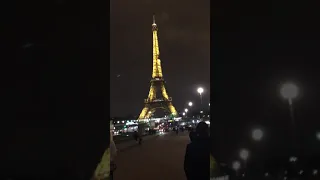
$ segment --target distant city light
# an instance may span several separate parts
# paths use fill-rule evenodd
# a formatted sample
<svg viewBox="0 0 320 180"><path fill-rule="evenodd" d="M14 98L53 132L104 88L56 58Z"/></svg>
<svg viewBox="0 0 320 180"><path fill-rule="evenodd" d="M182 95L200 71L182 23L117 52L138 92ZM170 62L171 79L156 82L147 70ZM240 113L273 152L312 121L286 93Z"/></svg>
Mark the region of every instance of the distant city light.
<svg viewBox="0 0 320 180"><path fill-rule="evenodd" d="M187 113L188 111L187 107L184 111Z"/></svg>
<svg viewBox="0 0 320 180"><path fill-rule="evenodd" d="M299 159L298 158L293 156L289 158L289 162L295 162Z"/></svg>
<svg viewBox="0 0 320 180"><path fill-rule="evenodd" d="M194 103L190 102L187 104L191 107L193 104Z"/></svg>
<svg viewBox="0 0 320 180"><path fill-rule="evenodd" d="M313 170L313 175L317 175L318 174L318 170L316 169Z"/></svg>

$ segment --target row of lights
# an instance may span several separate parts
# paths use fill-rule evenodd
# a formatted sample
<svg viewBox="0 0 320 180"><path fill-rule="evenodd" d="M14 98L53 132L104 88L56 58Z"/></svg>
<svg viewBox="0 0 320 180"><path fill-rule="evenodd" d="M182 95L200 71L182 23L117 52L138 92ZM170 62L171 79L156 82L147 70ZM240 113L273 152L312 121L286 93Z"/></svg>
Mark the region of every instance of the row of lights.
<svg viewBox="0 0 320 180"><path fill-rule="evenodd" d="M260 129L254 129L252 132L252 136L253 140L258 141L260 141L263 137L263 131ZM244 166L246 166L246 162L249 156L249 151L246 149L241 149L239 153L239 157L244 161ZM242 164L238 161L234 161L232 165L232 167L236 172L240 169L241 165ZM296 157L290 157L289 160L289 162L295 162L299 159ZM317 139L320 140L320 132L317 132L316 135ZM317 169L313 170L313 174L317 176L318 170L315 170ZM303 172L303 170L299 171L299 174L302 174ZM264 174L267 176L268 176L268 173Z"/></svg>
<svg viewBox="0 0 320 180"><path fill-rule="evenodd" d="M204 91L205 90L201 87L200 86L197 90L198 95L199 94L201 104L202 106L202 94ZM187 114L188 110L189 109L185 108L183 113L183 117L184 116ZM193 105L193 103L192 102L188 102L188 106L191 108ZM200 111L200 113L203 113L203 111ZM210 102L209 105L210 107Z"/></svg>
<svg viewBox="0 0 320 180"><path fill-rule="evenodd" d="M288 100L290 107L292 104L292 99L296 97L298 94L298 90L297 86L291 83L285 83L280 90L280 95L281 93L282 97ZM258 129L257 129L252 132L252 138L257 141L259 141L262 139L263 135L263 134L262 130ZM246 149L241 149L239 153L240 158L244 161L244 164L246 164L246 162L249 156L249 151ZM238 161L234 161L232 165L232 167L236 172L239 170L240 166L240 162ZM320 134L319 135L320 137Z"/></svg>
<svg viewBox="0 0 320 180"><path fill-rule="evenodd" d="M137 120L126 120L129 122L137 123L139 121ZM123 121L116 121L114 122L118 124L121 122L121 123L125 123L124 119Z"/></svg>

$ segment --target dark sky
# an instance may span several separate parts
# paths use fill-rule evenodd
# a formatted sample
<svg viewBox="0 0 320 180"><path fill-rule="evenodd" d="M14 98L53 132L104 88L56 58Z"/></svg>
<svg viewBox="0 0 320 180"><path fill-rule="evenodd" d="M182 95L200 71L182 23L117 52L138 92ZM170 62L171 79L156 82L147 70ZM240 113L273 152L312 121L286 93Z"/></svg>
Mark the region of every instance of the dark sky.
<svg viewBox="0 0 320 180"><path fill-rule="evenodd" d="M111 1L110 46L110 96L111 116L117 116L138 115L142 109L144 100L147 96L149 91L152 68L152 35L151 26L153 13L156 13L156 19L159 29L159 43L164 77L167 82L167 89L169 94L173 99L174 105L178 111L184 108L189 100L199 103L199 98L196 92L196 88L201 85L205 88L204 101L209 103L210 81L210 0L204 0L201 1L183 0L172 1L168 0L157 1L153 0L138 0L133 3L129 0L119 0ZM119 73L120 77L116 78Z"/></svg>
<svg viewBox="0 0 320 180"><path fill-rule="evenodd" d="M260 150L252 154L262 154L267 158L274 156L288 155L287 147L289 140L288 133L290 129L289 123L290 119L288 105L280 96L280 86L282 82L291 81L297 84L301 90L299 96L294 102L297 127L304 148L303 155L310 155L320 151L320 143L316 141L315 132L319 130L319 107L316 102L320 99L318 92L320 87L318 65L319 53L318 53L320 37L318 33L319 29L314 25L316 11L311 8L302 4L292 4L252 2L243 2L231 5L227 3L221 4L214 4L212 9L211 30L211 84L212 90L211 97L212 101L211 113L213 117L211 121L212 136L214 140L213 146L221 158L226 161L236 159L240 148L246 147L250 149L255 147L250 140L250 133L253 128L260 127L265 131L265 138L260 145Z"/></svg>

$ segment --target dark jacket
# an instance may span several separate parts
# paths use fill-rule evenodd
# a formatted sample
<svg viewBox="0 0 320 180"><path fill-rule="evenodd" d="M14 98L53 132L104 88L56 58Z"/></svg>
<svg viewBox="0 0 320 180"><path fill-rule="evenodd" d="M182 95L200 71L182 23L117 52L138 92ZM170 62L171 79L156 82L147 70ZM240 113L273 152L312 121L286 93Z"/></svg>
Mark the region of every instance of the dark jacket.
<svg viewBox="0 0 320 180"><path fill-rule="evenodd" d="M187 177L187 180L206 180L210 179L210 141L208 137L203 138L199 137L195 137L192 141L192 142L188 144L186 150L184 163L184 167L185 173Z"/></svg>

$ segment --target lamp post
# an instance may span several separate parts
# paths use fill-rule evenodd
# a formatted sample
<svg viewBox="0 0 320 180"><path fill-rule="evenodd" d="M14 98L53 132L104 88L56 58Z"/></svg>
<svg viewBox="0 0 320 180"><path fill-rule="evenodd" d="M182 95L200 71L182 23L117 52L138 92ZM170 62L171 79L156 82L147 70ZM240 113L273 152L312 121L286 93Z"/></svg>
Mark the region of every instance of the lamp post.
<svg viewBox="0 0 320 180"><path fill-rule="evenodd" d="M238 176L238 170L239 170L241 165L239 161L235 161L232 163L232 167L235 171L236 172L236 176Z"/></svg>
<svg viewBox="0 0 320 180"><path fill-rule="evenodd" d="M200 86L197 90L197 92L198 92L200 96L200 101L202 106L202 94L204 91L205 90L201 87Z"/></svg>
<svg viewBox="0 0 320 180"><path fill-rule="evenodd" d="M240 158L244 161L244 168L246 168L246 165L249 154L249 151L245 149L242 149L239 154Z"/></svg>
<svg viewBox="0 0 320 180"><path fill-rule="evenodd" d="M289 83L287 83L283 85L280 91L281 94L283 98L287 99L288 101L290 112L291 117L292 125L295 125L294 117L293 106L293 99L297 97L298 95L298 88L295 84Z"/></svg>
<svg viewBox="0 0 320 180"><path fill-rule="evenodd" d="M292 153L297 153L295 152L296 148L296 138L295 121L293 105L293 99L297 97L298 95L298 87L294 84L290 83L287 83L283 84L281 89L280 92L283 98L286 99L287 99L289 107L290 113L291 122L292 128L292 147L294 152Z"/></svg>
<svg viewBox="0 0 320 180"><path fill-rule="evenodd" d="M184 109L185 113L186 115L188 111L187 107L186 109Z"/></svg>

